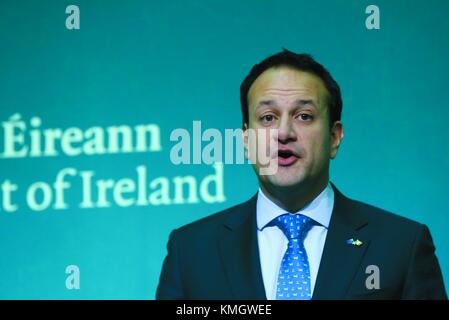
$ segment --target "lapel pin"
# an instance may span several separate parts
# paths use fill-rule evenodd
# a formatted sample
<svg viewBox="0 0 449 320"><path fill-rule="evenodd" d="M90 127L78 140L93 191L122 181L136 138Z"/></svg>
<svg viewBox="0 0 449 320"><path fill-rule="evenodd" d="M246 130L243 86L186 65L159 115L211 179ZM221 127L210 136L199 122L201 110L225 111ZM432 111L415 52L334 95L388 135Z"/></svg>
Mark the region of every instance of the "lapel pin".
<svg viewBox="0 0 449 320"><path fill-rule="evenodd" d="M354 239L353 238L346 240L346 242L347 244L359 247L363 245L363 243L361 240L357 239Z"/></svg>

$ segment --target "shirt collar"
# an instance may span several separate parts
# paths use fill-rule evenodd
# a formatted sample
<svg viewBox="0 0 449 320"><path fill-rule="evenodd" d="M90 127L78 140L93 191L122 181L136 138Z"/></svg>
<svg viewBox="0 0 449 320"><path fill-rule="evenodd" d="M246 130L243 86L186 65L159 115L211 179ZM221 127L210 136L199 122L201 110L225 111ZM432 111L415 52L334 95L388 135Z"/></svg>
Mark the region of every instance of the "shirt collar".
<svg viewBox="0 0 449 320"><path fill-rule="evenodd" d="M294 214L301 214L307 216L320 224L327 229L329 225L334 203L334 192L329 182L325 189L314 199L303 208ZM288 212L277 205L266 196L260 188L259 189L257 200L257 224L258 230L262 230L269 222L281 215L288 213Z"/></svg>

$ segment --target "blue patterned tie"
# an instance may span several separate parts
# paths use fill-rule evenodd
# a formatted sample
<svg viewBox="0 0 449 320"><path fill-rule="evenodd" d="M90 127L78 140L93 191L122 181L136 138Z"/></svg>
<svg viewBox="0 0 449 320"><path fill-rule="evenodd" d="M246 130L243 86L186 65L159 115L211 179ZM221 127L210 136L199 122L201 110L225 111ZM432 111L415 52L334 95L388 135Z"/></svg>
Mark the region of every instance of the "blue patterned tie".
<svg viewBox="0 0 449 320"><path fill-rule="evenodd" d="M304 244L304 238L313 225L313 220L306 216L298 214L284 214L273 220L273 224L277 226L281 229L288 239L288 247L284 255L279 272L277 286L277 300L307 300L311 299L310 271L308 259Z"/></svg>

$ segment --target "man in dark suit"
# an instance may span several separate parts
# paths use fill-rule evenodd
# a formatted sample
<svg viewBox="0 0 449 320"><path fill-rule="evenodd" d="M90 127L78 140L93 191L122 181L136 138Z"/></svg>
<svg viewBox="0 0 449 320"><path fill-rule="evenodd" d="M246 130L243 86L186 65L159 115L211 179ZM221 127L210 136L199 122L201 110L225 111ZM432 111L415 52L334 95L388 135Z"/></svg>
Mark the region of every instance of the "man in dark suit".
<svg viewBox="0 0 449 320"><path fill-rule="evenodd" d="M339 86L325 68L309 56L284 50L254 66L241 85L241 99L245 148L259 179L259 192L248 201L175 230L171 233L156 295L158 299L447 299L441 272L428 228L421 224L363 203L346 198L329 180L330 160L335 157L343 137L343 127L341 120L342 101ZM274 173L262 174L264 165L255 155L254 150L264 150L276 165ZM258 138L251 140L248 134L250 130L269 132L268 139Z"/></svg>

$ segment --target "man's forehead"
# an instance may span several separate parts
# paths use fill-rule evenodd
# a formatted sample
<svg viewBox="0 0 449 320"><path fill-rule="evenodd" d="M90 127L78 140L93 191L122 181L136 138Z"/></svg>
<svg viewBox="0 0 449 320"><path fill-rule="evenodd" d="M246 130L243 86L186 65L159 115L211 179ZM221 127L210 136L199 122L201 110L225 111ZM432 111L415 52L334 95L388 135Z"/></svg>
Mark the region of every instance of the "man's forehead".
<svg viewBox="0 0 449 320"><path fill-rule="evenodd" d="M256 109L261 108L268 107L266 108L275 107L279 107L277 106L281 103L282 104L286 103L294 107L297 107L302 108L308 106L315 107L313 108L319 109L318 102L314 98L306 96L299 98L295 98L291 99L287 98L286 99L280 98L276 98L272 99L269 97L262 97L256 101L255 105Z"/></svg>
<svg viewBox="0 0 449 320"><path fill-rule="evenodd" d="M292 67L286 66L282 66L278 67L274 67L266 70L255 80L248 93L248 102L253 105L265 101L280 99L295 101L299 101L299 97L309 100L314 100L318 103L321 98L327 94L327 91L322 80L317 76L309 72L298 70Z"/></svg>

